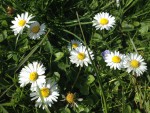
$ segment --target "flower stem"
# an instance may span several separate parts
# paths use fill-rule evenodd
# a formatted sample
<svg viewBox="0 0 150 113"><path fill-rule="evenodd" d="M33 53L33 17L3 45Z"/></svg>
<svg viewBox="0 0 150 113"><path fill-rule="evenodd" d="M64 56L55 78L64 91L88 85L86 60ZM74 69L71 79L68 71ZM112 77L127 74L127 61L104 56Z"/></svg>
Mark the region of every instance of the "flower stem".
<svg viewBox="0 0 150 113"><path fill-rule="evenodd" d="M20 33L19 33L16 39L15 45L15 49L16 49L19 36L20 36Z"/></svg>
<svg viewBox="0 0 150 113"><path fill-rule="evenodd" d="M81 69L81 66L78 72L77 76L72 86L72 90L73 89L78 79Z"/></svg>

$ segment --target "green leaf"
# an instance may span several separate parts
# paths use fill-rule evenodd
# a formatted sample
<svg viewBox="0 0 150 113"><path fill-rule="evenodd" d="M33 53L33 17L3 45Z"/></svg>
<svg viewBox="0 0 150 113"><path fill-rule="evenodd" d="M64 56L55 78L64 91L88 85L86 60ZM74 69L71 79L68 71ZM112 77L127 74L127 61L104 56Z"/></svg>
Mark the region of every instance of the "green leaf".
<svg viewBox="0 0 150 113"><path fill-rule="evenodd" d="M147 33L149 28L149 26L147 24L143 23L141 23L141 28L139 30L140 33L143 34Z"/></svg>
<svg viewBox="0 0 150 113"><path fill-rule="evenodd" d="M136 108L135 113L141 113L139 109L137 109Z"/></svg>
<svg viewBox="0 0 150 113"><path fill-rule="evenodd" d="M58 62L58 67L62 70L66 71L67 68L71 66L70 65L63 63L65 62L60 62L59 64Z"/></svg>
<svg viewBox="0 0 150 113"><path fill-rule="evenodd" d="M118 87L120 86L120 82L118 81L116 81L114 82L115 86L113 89L114 92L118 92Z"/></svg>
<svg viewBox="0 0 150 113"><path fill-rule="evenodd" d="M150 101L145 101L144 103L146 107L146 110L147 112L150 111Z"/></svg>
<svg viewBox="0 0 150 113"><path fill-rule="evenodd" d="M141 100L139 93L136 93L134 99L134 100L136 103L140 102L140 98Z"/></svg>
<svg viewBox="0 0 150 113"><path fill-rule="evenodd" d="M123 21L122 24L123 31L133 31L134 30L134 26L133 25L128 23L127 21Z"/></svg>
<svg viewBox="0 0 150 113"><path fill-rule="evenodd" d="M89 85L94 82L95 78L93 75L88 75L87 79L86 84Z"/></svg>
<svg viewBox="0 0 150 113"><path fill-rule="evenodd" d="M129 105L127 105L124 110L123 113L131 113L132 109L131 111L131 106Z"/></svg>
<svg viewBox="0 0 150 113"><path fill-rule="evenodd" d="M64 55L64 53L62 52L57 52L56 54L55 52L55 57L56 57L54 61L59 61Z"/></svg>
<svg viewBox="0 0 150 113"><path fill-rule="evenodd" d="M1 24L3 27L8 27L8 24L6 20L3 20Z"/></svg>
<svg viewBox="0 0 150 113"><path fill-rule="evenodd" d="M84 111L84 106L80 105L78 105L78 109L75 110L77 111L75 112L80 113Z"/></svg>
<svg viewBox="0 0 150 113"><path fill-rule="evenodd" d="M60 78L60 74L58 72L54 72L54 77L56 82L57 81L58 82Z"/></svg>
<svg viewBox="0 0 150 113"><path fill-rule="evenodd" d="M3 35L1 33L0 35L0 41L1 43L4 39Z"/></svg>
<svg viewBox="0 0 150 113"><path fill-rule="evenodd" d="M141 24L137 21L134 21L133 24L136 28L137 27Z"/></svg>
<svg viewBox="0 0 150 113"><path fill-rule="evenodd" d="M4 107L0 105L0 112L3 113L9 113Z"/></svg>
<svg viewBox="0 0 150 113"><path fill-rule="evenodd" d="M53 47L48 39L47 38L46 43L44 47L45 51L49 51L52 55L53 53Z"/></svg>
<svg viewBox="0 0 150 113"><path fill-rule="evenodd" d="M61 110L60 108L60 113L71 113L70 109L68 108L62 108Z"/></svg>
<svg viewBox="0 0 150 113"><path fill-rule="evenodd" d="M7 38L7 31L5 29L2 33L1 35L0 33L0 42L1 42L5 39Z"/></svg>

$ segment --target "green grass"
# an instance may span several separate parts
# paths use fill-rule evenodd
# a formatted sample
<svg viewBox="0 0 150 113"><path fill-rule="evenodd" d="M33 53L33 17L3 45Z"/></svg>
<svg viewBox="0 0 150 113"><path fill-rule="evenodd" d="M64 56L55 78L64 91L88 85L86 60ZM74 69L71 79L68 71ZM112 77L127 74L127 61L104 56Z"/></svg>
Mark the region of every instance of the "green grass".
<svg viewBox="0 0 150 113"><path fill-rule="evenodd" d="M121 2L120 6L117 9L115 0L47 0L0 0L0 24L0 80L0 112L5 113L43 113L47 111L35 107L35 101L31 101L30 95L30 84L23 88L20 88L20 84L18 82L18 76L22 68L32 61L39 61L43 63L46 68L46 77L55 79L57 81L60 91L60 95L58 101L53 104L49 109L52 113L150 113L150 68L149 70L150 62L150 0L120 0ZM148 69L141 77L135 77L122 70L113 70L106 66L106 65L100 53L107 49L113 51L117 50L124 54L138 52L145 60ZM17 40L17 36L15 36L10 28L12 24L11 22L17 14L25 13L26 11L35 16L34 20L36 20L41 23L45 23L47 32L46 35L41 36L40 40L30 40L25 31ZM69 59L69 52L67 46L72 39L78 39L88 46L94 52L94 59L91 64L87 67L80 68L71 63ZM102 30L104 31L97 30L92 25L92 21L95 14L100 12L108 12L116 18L116 24L110 31ZM61 94L66 95L69 91L76 92L78 98L83 98L83 101L78 102L78 108L66 107L67 103L62 100ZM15 9L13 13L8 15L8 5Z"/></svg>

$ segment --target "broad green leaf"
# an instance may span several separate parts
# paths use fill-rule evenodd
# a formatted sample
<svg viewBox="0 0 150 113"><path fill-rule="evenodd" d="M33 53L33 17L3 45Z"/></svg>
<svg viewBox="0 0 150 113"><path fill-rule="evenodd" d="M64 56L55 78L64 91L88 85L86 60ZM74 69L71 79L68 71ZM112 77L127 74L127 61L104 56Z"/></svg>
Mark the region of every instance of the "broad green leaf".
<svg viewBox="0 0 150 113"><path fill-rule="evenodd" d="M144 103L146 107L146 111L149 112L150 112L150 100L146 101Z"/></svg>
<svg viewBox="0 0 150 113"><path fill-rule="evenodd" d="M115 85L113 89L114 92L118 92L118 87L120 86L120 82L119 81L115 81L114 84Z"/></svg>
<svg viewBox="0 0 150 113"><path fill-rule="evenodd" d="M140 33L143 34L148 32L149 26L147 24L143 23L141 23L141 28L139 30Z"/></svg>
<svg viewBox="0 0 150 113"><path fill-rule="evenodd" d="M137 109L133 112L131 113L141 113L139 109Z"/></svg>
<svg viewBox="0 0 150 113"><path fill-rule="evenodd" d="M125 31L133 31L134 30L134 26L126 21L123 21L122 24L122 30Z"/></svg>
<svg viewBox="0 0 150 113"><path fill-rule="evenodd" d="M136 28L137 27L141 24L137 21L134 21L133 24Z"/></svg>
<svg viewBox="0 0 150 113"><path fill-rule="evenodd" d="M88 75L87 79L86 84L89 85L92 83L93 83L93 82L95 79L96 78L92 75Z"/></svg>
<svg viewBox="0 0 150 113"><path fill-rule="evenodd" d="M71 66L70 65L63 63L65 62L60 62L59 64L58 62L58 67L62 70L66 71L67 68Z"/></svg>
<svg viewBox="0 0 150 113"><path fill-rule="evenodd" d="M2 26L7 27L8 27L8 24L6 20L3 20L1 24Z"/></svg>
<svg viewBox="0 0 150 113"><path fill-rule="evenodd" d="M64 53L62 52L57 52L56 54L55 52L55 57L56 57L54 61L59 61L64 55Z"/></svg>
<svg viewBox="0 0 150 113"><path fill-rule="evenodd" d="M44 46L45 51L47 51L51 53L52 55L53 53L53 47L48 39L47 38L46 43Z"/></svg>
<svg viewBox="0 0 150 113"><path fill-rule="evenodd" d="M3 113L9 113L4 107L0 105L0 112Z"/></svg>
<svg viewBox="0 0 150 113"><path fill-rule="evenodd" d="M60 74L58 72L54 72L54 77L56 82L57 81L58 82L60 78Z"/></svg>
<svg viewBox="0 0 150 113"><path fill-rule="evenodd" d="M98 33L94 33L94 37L102 39L101 35Z"/></svg>
<svg viewBox="0 0 150 113"><path fill-rule="evenodd" d="M138 92L135 94L134 100L136 103L140 102L141 97L140 96Z"/></svg>
<svg viewBox="0 0 150 113"><path fill-rule="evenodd" d="M7 31L5 29L0 35L0 42L1 42L5 39L7 38Z"/></svg>
<svg viewBox="0 0 150 113"><path fill-rule="evenodd" d="M68 108L62 108L61 110L60 108L60 113L71 113L70 109Z"/></svg>
<svg viewBox="0 0 150 113"><path fill-rule="evenodd" d="M129 105L127 105L124 110L123 113L131 113L132 111L131 106Z"/></svg>
<svg viewBox="0 0 150 113"><path fill-rule="evenodd" d="M3 35L1 33L0 35L0 41L1 43L4 39Z"/></svg>

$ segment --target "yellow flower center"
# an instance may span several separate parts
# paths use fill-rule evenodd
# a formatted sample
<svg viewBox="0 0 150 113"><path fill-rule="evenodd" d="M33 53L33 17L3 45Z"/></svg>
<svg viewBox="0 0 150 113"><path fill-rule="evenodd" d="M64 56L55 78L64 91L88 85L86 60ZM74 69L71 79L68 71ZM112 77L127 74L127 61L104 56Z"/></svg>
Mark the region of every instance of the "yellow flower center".
<svg viewBox="0 0 150 113"><path fill-rule="evenodd" d="M83 53L78 53L77 58L80 60L84 60L85 58L85 54Z"/></svg>
<svg viewBox="0 0 150 113"><path fill-rule="evenodd" d="M40 29L40 26L36 25L38 26L33 26L31 30L33 33L38 33Z"/></svg>
<svg viewBox="0 0 150 113"><path fill-rule="evenodd" d="M118 56L113 56L112 58L112 62L116 63L120 63L121 62L121 58Z"/></svg>
<svg viewBox="0 0 150 113"><path fill-rule="evenodd" d="M103 19L100 19L100 24L104 25L108 24L109 20L105 18L101 18Z"/></svg>
<svg viewBox="0 0 150 113"><path fill-rule="evenodd" d="M132 60L130 63L130 64L133 68L137 68L141 65L140 64L137 60Z"/></svg>
<svg viewBox="0 0 150 113"><path fill-rule="evenodd" d="M74 49L78 47L78 44L77 43L73 43L72 46Z"/></svg>
<svg viewBox="0 0 150 113"><path fill-rule="evenodd" d="M38 77L38 76L37 72L34 72L30 73L29 79L32 81L36 81Z"/></svg>
<svg viewBox="0 0 150 113"><path fill-rule="evenodd" d="M39 91L41 91L41 95L44 97L48 97L50 94L50 90L49 89L45 87L46 88L43 88Z"/></svg>
<svg viewBox="0 0 150 113"><path fill-rule="evenodd" d="M20 20L18 23L19 26L22 27L26 24L26 21L24 20Z"/></svg>
<svg viewBox="0 0 150 113"><path fill-rule="evenodd" d="M74 102L75 95L72 93L68 93L66 97L66 101L71 104L71 103L75 103Z"/></svg>

